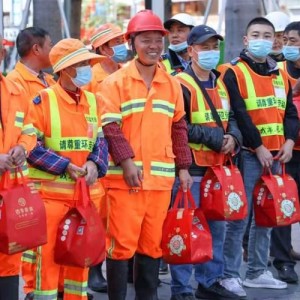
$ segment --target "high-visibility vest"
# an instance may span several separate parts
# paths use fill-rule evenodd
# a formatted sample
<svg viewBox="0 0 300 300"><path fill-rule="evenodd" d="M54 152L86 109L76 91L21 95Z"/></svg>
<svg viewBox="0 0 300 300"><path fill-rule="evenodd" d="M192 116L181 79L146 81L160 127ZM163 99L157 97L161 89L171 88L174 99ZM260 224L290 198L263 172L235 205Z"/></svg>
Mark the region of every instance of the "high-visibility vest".
<svg viewBox="0 0 300 300"><path fill-rule="evenodd" d="M230 67L235 73L240 93L245 103L247 111L252 120L253 123L260 133L263 144L268 150L279 150L285 141L283 123L287 100L288 88L288 78L282 70L279 70L279 75L273 74L269 76L263 76L256 73L245 63L240 61L235 65Z"/></svg>
<svg viewBox="0 0 300 300"><path fill-rule="evenodd" d="M102 127L98 127L97 105L95 95L84 90L89 106L89 114L85 116L85 121L95 127L97 126L98 130L89 136L81 136L80 131L78 136L62 136L62 121L71 122L72 120L64 120L63 116L60 115L59 107L57 97L53 89L48 88L40 92L42 98L44 93L48 94L49 103L51 136L44 136L45 147L49 148L59 154L67 157L71 157L74 155L80 155L80 152L85 152L86 157L92 151L97 137L103 137ZM29 177L35 180L39 180L42 182L41 193L47 195L50 193L58 197L61 195L73 195L74 191L74 181L67 172L56 176L32 167L29 168ZM93 185L90 190L91 196L98 193L100 188L98 183ZM81 120L73 120L75 122L77 122Z"/></svg>
<svg viewBox="0 0 300 300"><path fill-rule="evenodd" d="M295 83L296 85L297 79L291 76L290 75L288 72L287 68L287 64L286 61L279 61L281 62L277 62L277 64L279 68L280 69L285 71L288 76L289 79L291 83L292 87L294 87Z"/></svg>
<svg viewBox="0 0 300 300"><path fill-rule="evenodd" d="M172 76L176 76L175 75L182 72L183 70L183 68L179 68L175 69L173 68L170 60L167 55L163 55L163 60L158 63L161 64L162 64L164 69L165 69L166 72Z"/></svg>
<svg viewBox="0 0 300 300"><path fill-rule="evenodd" d="M218 126L213 116L210 108L200 88L192 76L184 72L176 76L179 80L191 93L190 103L191 111L191 117L190 124L197 124L210 127L216 127ZM218 79L216 88L206 89L213 103L222 122L224 130L227 126L229 117L229 110L230 106L228 93L222 81ZM222 153L218 153L203 144L189 143L194 157L195 163L200 166L211 166L221 164L224 162L224 156Z"/></svg>
<svg viewBox="0 0 300 300"><path fill-rule="evenodd" d="M285 71L288 75L288 77L291 83L291 86L294 87L297 81L297 79L289 75L287 68L287 64L285 60L284 62L279 62L277 63L279 68ZM298 97L293 97L293 102L296 107L298 114L299 119L300 117L300 96L296 96ZM295 144L294 149L295 150L300 151L300 138L299 136Z"/></svg>

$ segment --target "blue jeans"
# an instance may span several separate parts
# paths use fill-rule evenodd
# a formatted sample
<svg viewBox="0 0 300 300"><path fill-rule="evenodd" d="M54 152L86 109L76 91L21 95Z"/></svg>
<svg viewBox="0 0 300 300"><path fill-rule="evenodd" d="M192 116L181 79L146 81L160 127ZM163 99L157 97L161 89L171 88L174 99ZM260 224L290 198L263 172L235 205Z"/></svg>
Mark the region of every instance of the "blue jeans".
<svg viewBox="0 0 300 300"><path fill-rule="evenodd" d="M248 267L246 273L246 278L252 279L257 277L263 273L267 268L270 239L271 228L256 226L253 208L252 195L255 185L260 178L262 174L263 169L255 154L249 151L242 150L241 154L240 169L243 177L248 204L248 216L251 209L253 211L249 235L248 254ZM242 242L244 233L247 225L248 220L246 217L244 220L227 222L226 233L224 248L224 258L225 268L224 273L225 277L241 277L239 273L242 261ZM280 168L279 162L273 162L272 172L278 172Z"/></svg>
<svg viewBox="0 0 300 300"><path fill-rule="evenodd" d="M191 265L193 264L175 265L170 265L171 277L172 277L171 284L171 289L172 295L184 293L192 293L193 291L192 287L190 284L190 280L194 266L195 272L195 279L197 282L205 287L209 287L219 279L223 277L224 266L223 259L223 249L225 233L225 222L221 221L209 221L209 226L211 231L213 242L213 258L211 261L201 264ZM199 207L200 197L200 187L199 176L198 178L198 182L194 182L191 188L191 191L197 205ZM176 194L179 187L179 181L177 177L173 189L173 198Z"/></svg>

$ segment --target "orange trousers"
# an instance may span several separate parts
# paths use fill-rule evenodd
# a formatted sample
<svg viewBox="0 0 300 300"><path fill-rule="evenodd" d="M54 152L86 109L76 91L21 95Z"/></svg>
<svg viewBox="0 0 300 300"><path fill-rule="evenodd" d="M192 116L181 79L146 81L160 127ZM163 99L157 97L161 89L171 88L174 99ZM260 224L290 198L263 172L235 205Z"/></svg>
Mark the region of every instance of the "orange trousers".
<svg viewBox="0 0 300 300"><path fill-rule="evenodd" d="M36 274L36 264L37 250L36 248L24 252L22 255L21 264L21 272L24 283L23 289L25 294L27 294L34 291L36 282L35 280ZM61 268L60 274L59 278L58 291L63 291L64 287L63 268Z"/></svg>
<svg viewBox="0 0 300 300"><path fill-rule="evenodd" d="M48 242L45 246L38 247L36 261L36 273L34 295L34 300L42 300L46 299L53 300L57 299L57 295L59 284L60 273L63 272L64 286L64 300L87 300L87 288L88 268L67 267L59 265L54 262L54 251L57 229L61 220L69 209L71 202L67 201L47 199L44 200L47 218L47 228Z"/></svg>
<svg viewBox="0 0 300 300"><path fill-rule="evenodd" d="M107 234L106 245L107 257L118 260L123 260L130 259L136 252L154 258L158 258L162 256L161 244L163 223L166 217L171 197L171 191L149 191L141 190L133 193L128 190L114 189L109 189L106 191L107 217Z"/></svg>

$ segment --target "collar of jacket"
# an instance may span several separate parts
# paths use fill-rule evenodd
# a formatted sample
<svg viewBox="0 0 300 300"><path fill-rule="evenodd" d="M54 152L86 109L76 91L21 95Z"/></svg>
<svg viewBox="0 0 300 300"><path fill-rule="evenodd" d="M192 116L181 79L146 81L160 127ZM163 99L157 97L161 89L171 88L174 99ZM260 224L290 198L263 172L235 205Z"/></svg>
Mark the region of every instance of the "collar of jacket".
<svg viewBox="0 0 300 300"><path fill-rule="evenodd" d="M175 51L174 51L170 49L168 49L168 57L171 64L172 69L176 70L179 69L183 71L184 69L184 68L179 59Z"/></svg>
<svg viewBox="0 0 300 300"><path fill-rule="evenodd" d="M247 50L245 49L244 48L240 54L240 58L247 63L252 70L256 73L263 76L274 74L277 75L279 74L279 69L275 60L274 60L269 56L268 55L265 63L258 63L256 62L251 58L247 55Z"/></svg>

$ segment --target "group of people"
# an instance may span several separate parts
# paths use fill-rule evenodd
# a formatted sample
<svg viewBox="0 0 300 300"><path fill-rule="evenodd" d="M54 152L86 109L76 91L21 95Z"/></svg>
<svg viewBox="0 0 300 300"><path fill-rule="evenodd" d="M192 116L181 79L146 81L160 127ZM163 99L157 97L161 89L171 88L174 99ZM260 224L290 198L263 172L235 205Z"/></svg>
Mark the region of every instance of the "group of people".
<svg viewBox="0 0 300 300"><path fill-rule="evenodd" d="M226 156L231 155L236 157L244 181L249 210L247 219L236 221L209 221L213 244L213 257L211 261L195 265L170 265L171 277L171 300L214 299L244 299L247 295L244 287L283 289L290 283L298 282L292 251L290 226L273 229L256 226L253 213L252 192L265 167L271 168L274 173L281 171L281 164L287 164L287 170L295 179L299 187L300 181L298 132L299 122L297 109L293 102L297 98L300 73L300 21L286 24L278 30L275 22L284 17L256 17L249 22L243 39L244 47L239 56L228 63L219 66L221 36L211 26L196 25L190 15L183 13L177 14L164 23L149 9L137 13L129 22L125 33L118 27L110 23L100 26L91 38L92 52L79 40L70 38L61 40L53 46L50 35L43 29L33 27L22 30L17 37L16 44L20 59L14 70L5 77L1 75L1 136L0 172L14 172L14 167L21 165L25 176L34 179L46 209L48 244L11 256L0 254L0 300L17 300L20 268L24 283L25 299L56 300L86 300L94 297L86 291L88 286L96 291L107 291L110 300L126 300L129 264L133 257L133 282L137 300L156 300L161 256L162 227L171 201L180 187L185 192L190 189L198 205L200 204L200 183L208 167L223 164ZM59 222L74 203L74 183L78 177L84 177L90 190L91 199L98 210L106 229L106 286L100 264L89 269L57 265L54 260L56 233ZM248 264L245 279L241 279L240 268L242 263L244 234L247 228L249 233L247 253ZM268 267L270 239L274 265L278 270L279 279L274 278ZM162 55L164 36L170 40L168 51ZM193 272L198 286L194 295L190 280ZM42 71L51 66L56 79ZM1 47L0 60L5 55Z"/></svg>

